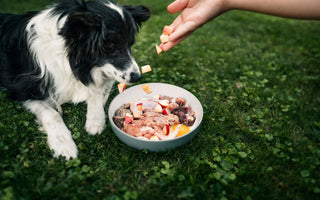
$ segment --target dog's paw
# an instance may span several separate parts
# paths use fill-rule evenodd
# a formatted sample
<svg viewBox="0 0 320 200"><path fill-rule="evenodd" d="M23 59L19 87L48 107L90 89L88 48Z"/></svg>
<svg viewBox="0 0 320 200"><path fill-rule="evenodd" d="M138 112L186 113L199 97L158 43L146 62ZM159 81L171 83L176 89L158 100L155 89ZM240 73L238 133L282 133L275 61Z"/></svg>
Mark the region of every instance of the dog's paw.
<svg viewBox="0 0 320 200"><path fill-rule="evenodd" d="M66 158L66 160L77 158L77 156L78 152L77 147L72 138L70 133L66 134L57 134L49 136L48 137L48 142L50 149L52 149L54 152L54 157L57 157L62 156Z"/></svg>
<svg viewBox="0 0 320 200"><path fill-rule="evenodd" d="M87 119L85 126L87 133L91 135L101 134L105 128L105 121L103 117L103 119L99 119L95 118L96 119Z"/></svg>

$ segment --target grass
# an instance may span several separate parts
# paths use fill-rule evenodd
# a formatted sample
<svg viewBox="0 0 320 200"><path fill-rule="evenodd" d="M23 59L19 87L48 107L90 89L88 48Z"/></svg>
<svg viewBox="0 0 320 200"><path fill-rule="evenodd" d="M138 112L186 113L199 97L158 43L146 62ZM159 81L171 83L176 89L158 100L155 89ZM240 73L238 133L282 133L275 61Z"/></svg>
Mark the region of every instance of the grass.
<svg viewBox="0 0 320 200"><path fill-rule="evenodd" d="M316 199L320 194L320 61L320 23L315 21L303 21L286 19L246 12L234 11L224 14L201 28L185 41L170 51L156 56L154 48L163 26L170 23L176 15L171 15L166 12L166 6L172 1L119 0L120 4L145 5L152 9L153 14L150 20L143 25L132 50L139 65L151 64L153 71L146 74L141 82L163 82L177 85L189 90L199 98L205 110L202 128L196 137L188 144L177 149L162 153L155 153L135 150L121 143L112 132L108 124L102 135L91 137L84 130L86 108L85 104L75 105L64 104L64 120L72 132L79 149L79 158L67 162L62 158L54 159L46 143L46 136L40 131L34 116L25 111L20 104L9 100L5 91L0 91L0 198L5 200L14 199L224 199ZM50 0L14 0L9 3L2 3L1 12L23 13L28 10L36 10L46 5ZM115 87L111 96L118 95Z"/></svg>

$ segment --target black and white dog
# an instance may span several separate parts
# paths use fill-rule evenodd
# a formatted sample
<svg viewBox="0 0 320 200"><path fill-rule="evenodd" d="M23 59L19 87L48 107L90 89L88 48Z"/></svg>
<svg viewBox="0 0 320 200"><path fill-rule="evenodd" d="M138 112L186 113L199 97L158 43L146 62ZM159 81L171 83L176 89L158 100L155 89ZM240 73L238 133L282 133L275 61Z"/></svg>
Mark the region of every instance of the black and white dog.
<svg viewBox="0 0 320 200"><path fill-rule="evenodd" d="M62 0L42 11L29 13L24 15L0 14L0 86L5 87L13 99L20 101L27 110L36 115L48 137L48 145L54 152L54 157L63 156L68 159L77 157L78 151L70 132L64 123L61 115L61 104L69 102L77 103L85 101L87 103L86 130L91 135L99 134L105 129L105 116L104 105L108 97L114 81L123 82L128 84L136 82L141 79L139 68L132 55L131 48L135 41L135 36L141 23L149 19L151 13L149 9L143 6L121 6L105 0L94 0L87 2L83 0Z"/></svg>

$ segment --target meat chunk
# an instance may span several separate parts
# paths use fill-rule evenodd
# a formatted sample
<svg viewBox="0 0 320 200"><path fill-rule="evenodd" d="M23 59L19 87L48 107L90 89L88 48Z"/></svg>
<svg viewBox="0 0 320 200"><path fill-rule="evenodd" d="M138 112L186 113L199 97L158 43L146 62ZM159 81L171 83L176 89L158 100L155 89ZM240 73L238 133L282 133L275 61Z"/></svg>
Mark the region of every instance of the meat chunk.
<svg viewBox="0 0 320 200"><path fill-rule="evenodd" d="M113 120L117 127L121 129L123 128L125 119L124 117L115 116L114 118L113 116Z"/></svg>

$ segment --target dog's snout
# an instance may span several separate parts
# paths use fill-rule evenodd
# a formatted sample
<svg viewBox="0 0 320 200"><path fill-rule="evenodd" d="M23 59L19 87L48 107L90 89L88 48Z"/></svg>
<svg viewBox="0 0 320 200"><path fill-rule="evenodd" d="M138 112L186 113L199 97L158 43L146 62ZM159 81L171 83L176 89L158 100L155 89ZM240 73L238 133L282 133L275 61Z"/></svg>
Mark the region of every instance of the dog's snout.
<svg viewBox="0 0 320 200"><path fill-rule="evenodd" d="M139 73L131 72L130 75L130 83L134 83L140 81L141 79L141 74Z"/></svg>

